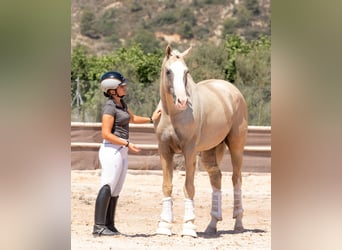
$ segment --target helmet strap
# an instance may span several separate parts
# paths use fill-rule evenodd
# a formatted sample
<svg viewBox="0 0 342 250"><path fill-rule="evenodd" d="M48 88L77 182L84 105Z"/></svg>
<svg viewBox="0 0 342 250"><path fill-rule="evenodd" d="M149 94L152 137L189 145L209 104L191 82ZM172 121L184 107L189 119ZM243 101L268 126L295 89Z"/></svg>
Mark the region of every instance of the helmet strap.
<svg viewBox="0 0 342 250"><path fill-rule="evenodd" d="M115 96L120 98L121 99L126 95L123 95L119 96L116 89L114 91L116 92L111 96Z"/></svg>

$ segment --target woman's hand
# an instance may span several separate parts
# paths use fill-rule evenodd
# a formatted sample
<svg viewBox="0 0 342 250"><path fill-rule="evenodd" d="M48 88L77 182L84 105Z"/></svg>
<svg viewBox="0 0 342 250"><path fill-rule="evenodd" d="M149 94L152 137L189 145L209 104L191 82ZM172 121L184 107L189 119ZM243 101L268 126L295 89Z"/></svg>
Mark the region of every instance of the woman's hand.
<svg viewBox="0 0 342 250"><path fill-rule="evenodd" d="M140 152L142 150L134 144L130 142L128 145L128 149L136 153Z"/></svg>
<svg viewBox="0 0 342 250"><path fill-rule="evenodd" d="M154 121L158 120L160 116L162 111L161 112L161 108L156 109L153 113L152 116L153 117L151 117L153 121Z"/></svg>

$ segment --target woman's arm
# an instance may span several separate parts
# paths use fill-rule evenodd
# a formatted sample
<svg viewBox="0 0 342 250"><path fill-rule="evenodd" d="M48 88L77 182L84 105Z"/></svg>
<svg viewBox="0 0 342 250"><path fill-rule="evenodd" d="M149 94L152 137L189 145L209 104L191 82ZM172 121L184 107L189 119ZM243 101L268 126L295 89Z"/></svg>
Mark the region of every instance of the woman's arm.
<svg viewBox="0 0 342 250"><path fill-rule="evenodd" d="M160 109L156 109L153 113L151 117L146 117L134 115L132 111L128 109L128 113L130 114L130 123L134 123L138 124L145 123L151 123L156 120L158 119L161 114L161 110Z"/></svg>

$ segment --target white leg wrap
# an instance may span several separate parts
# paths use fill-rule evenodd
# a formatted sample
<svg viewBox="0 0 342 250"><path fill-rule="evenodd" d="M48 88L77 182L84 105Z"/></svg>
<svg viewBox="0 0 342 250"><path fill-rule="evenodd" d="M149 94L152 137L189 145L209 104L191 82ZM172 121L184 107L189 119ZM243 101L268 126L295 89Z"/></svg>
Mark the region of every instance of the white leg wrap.
<svg viewBox="0 0 342 250"><path fill-rule="evenodd" d="M172 203L172 199L171 197L167 197L162 199L162 212L160 216L162 221L169 222L167 223L172 223L173 221Z"/></svg>
<svg viewBox="0 0 342 250"><path fill-rule="evenodd" d="M236 231L243 232L244 229L242 221L243 214L243 210L241 196L241 190L239 189L234 189L234 203L233 218L235 219L235 223L234 230Z"/></svg>
<svg viewBox="0 0 342 250"><path fill-rule="evenodd" d="M160 215L161 221L159 221L158 226L156 233L158 234L167 235L172 235L171 229L172 227L173 218L172 207L172 199L171 197L167 197L162 199L162 212Z"/></svg>
<svg viewBox="0 0 342 250"><path fill-rule="evenodd" d="M234 190L234 205L233 214L233 218L236 218L238 215L243 213L242 201L241 196L241 191L240 189L238 190Z"/></svg>
<svg viewBox="0 0 342 250"><path fill-rule="evenodd" d="M197 237L196 228L193 222L195 220L194 205L194 201L190 199L185 199L184 202L185 206L184 215L184 221L183 225L182 236L186 236Z"/></svg>
<svg viewBox="0 0 342 250"><path fill-rule="evenodd" d="M185 199L185 207L184 218L184 222L191 221L195 219L194 206L194 201L190 199Z"/></svg>
<svg viewBox="0 0 342 250"><path fill-rule="evenodd" d="M212 194L212 202L211 215L219 221L223 220L222 219L222 196L221 191L213 191Z"/></svg>

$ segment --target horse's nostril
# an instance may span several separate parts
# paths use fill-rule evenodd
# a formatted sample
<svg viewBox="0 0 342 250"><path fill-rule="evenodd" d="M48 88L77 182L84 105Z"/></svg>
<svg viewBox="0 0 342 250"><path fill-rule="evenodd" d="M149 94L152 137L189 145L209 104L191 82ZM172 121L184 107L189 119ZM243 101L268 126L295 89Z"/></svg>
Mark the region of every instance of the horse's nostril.
<svg viewBox="0 0 342 250"><path fill-rule="evenodd" d="M184 105L185 103L186 105L187 100L185 99L177 99L178 104Z"/></svg>

